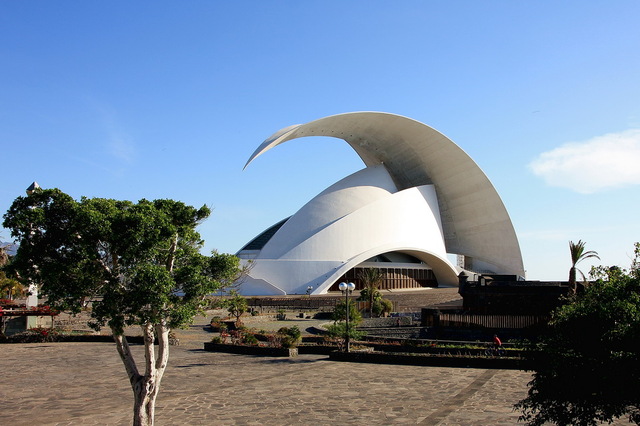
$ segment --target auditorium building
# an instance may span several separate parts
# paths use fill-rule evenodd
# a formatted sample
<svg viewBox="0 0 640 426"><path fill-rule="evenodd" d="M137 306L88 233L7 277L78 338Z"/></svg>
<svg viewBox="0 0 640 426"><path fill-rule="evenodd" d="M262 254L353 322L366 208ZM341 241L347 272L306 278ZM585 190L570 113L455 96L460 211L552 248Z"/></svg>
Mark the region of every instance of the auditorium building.
<svg viewBox="0 0 640 426"><path fill-rule="evenodd" d="M336 289L339 282L347 280L359 285L358 274L363 268L378 267L386 274L381 289L399 289L458 285L458 273L510 275L524 278L524 269L518 241L511 221L504 205L490 181L474 161L457 145L441 133L422 123L406 117L381 112L355 112L331 116L280 130L261 144L249 159L245 167L268 150L287 141L312 136L336 137L348 143L364 162L364 168L326 188L291 216L268 228L245 245L237 254L245 262L250 262L249 272L239 285L240 293L250 295L322 294Z"/></svg>

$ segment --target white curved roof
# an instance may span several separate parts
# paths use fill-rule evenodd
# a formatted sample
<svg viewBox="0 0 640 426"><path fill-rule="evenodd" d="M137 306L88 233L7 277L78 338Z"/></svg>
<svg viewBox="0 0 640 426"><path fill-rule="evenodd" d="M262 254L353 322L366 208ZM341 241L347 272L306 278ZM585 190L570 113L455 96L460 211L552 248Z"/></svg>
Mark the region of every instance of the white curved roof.
<svg viewBox="0 0 640 426"><path fill-rule="evenodd" d="M434 185L439 206L445 246L448 253L461 254L493 266L496 273L524 275L524 269L517 237L508 214L499 196L490 181L473 160L451 140L431 127L409 118L388 113L372 112L355 112L326 117L304 124L291 126L277 132L261 144L249 159L245 167L257 157L272 148L287 141L308 136L328 136L345 140L356 152L368 167L383 163L399 190L426 185Z"/></svg>
<svg viewBox="0 0 640 426"><path fill-rule="evenodd" d="M447 260L434 185L425 185L398 191L383 165L372 167L367 167L339 181L316 196L285 222L254 257L248 275L244 278L240 288L241 294L304 294L310 285L315 295L326 292L334 282L351 269L370 258L382 253L397 252L407 253L421 260L430 266L441 285L456 285L458 281L456 268Z"/></svg>

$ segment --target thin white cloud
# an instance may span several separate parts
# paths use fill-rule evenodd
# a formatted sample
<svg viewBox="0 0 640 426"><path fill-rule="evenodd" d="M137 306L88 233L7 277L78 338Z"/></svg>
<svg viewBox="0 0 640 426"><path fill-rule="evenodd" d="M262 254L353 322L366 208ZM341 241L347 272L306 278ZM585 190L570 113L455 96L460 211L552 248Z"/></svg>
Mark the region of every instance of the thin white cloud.
<svg viewBox="0 0 640 426"><path fill-rule="evenodd" d="M127 163L131 163L133 160L135 152L134 145L131 139L128 135L123 134L112 128L109 131L109 135L108 148L111 155L120 160Z"/></svg>
<svg viewBox="0 0 640 426"><path fill-rule="evenodd" d="M118 117L117 111L109 105L90 97L86 100L97 113L97 117L104 130L105 138L103 142L103 148L104 152L120 163L129 164L134 162L136 155L136 144L133 138L123 127Z"/></svg>
<svg viewBox="0 0 640 426"><path fill-rule="evenodd" d="M640 129L632 129L626 131L599 136L583 142L568 143L550 151L541 154L529 164L529 168L551 186L564 187L580 193L588 194L608 189L640 184Z"/></svg>
<svg viewBox="0 0 640 426"><path fill-rule="evenodd" d="M519 240L540 241L550 242L555 241L576 241L581 238L586 239L602 235L609 235L613 232L617 232L628 228L625 223L618 226L614 226L610 225L606 226L582 228L562 228L521 230L518 234Z"/></svg>

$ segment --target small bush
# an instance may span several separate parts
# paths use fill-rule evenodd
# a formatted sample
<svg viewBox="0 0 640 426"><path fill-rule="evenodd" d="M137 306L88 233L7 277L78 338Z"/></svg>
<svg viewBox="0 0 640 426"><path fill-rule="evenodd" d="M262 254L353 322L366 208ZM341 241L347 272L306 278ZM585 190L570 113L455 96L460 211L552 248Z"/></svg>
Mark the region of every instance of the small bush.
<svg viewBox="0 0 640 426"><path fill-rule="evenodd" d="M278 330L278 334L281 335L280 342L281 347L286 348L295 348L300 343L301 339L301 332L297 326L293 326L291 327L283 327Z"/></svg>
<svg viewBox="0 0 640 426"><path fill-rule="evenodd" d="M345 322L337 322L332 324L327 327L327 334L325 338L328 342L338 345L339 349L342 350L344 349L346 342L347 328ZM349 337L351 341L361 339L364 335L364 333L357 330L353 324L349 324Z"/></svg>
<svg viewBox="0 0 640 426"><path fill-rule="evenodd" d="M373 309L373 313L378 316L385 316L390 313L393 309L393 304L390 300L386 299L379 299L374 302Z"/></svg>
<svg viewBox="0 0 640 426"><path fill-rule="evenodd" d="M211 327L213 331L220 331L223 326L226 330L226 326L227 327L219 316L216 316L211 319L210 324Z"/></svg>
<svg viewBox="0 0 640 426"><path fill-rule="evenodd" d="M35 327L37 328L32 328L20 333L11 336L11 340L20 343L35 343L54 342L60 340L60 332L55 329L39 327Z"/></svg>
<svg viewBox="0 0 640 426"><path fill-rule="evenodd" d="M249 345L255 346L259 344L258 340L254 334L250 333L244 333L242 337L244 337L242 339L244 344Z"/></svg>

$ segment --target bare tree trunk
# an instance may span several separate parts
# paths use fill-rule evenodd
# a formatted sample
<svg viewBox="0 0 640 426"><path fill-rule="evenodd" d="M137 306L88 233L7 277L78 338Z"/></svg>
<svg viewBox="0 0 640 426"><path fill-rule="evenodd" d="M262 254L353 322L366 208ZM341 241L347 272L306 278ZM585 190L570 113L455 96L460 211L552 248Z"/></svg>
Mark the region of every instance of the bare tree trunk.
<svg viewBox="0 0 640 426"><path fill-rule="evenodd" d="M177 249L178 241L179 234L176 232L169 250L169 253L167 257L166 265L166 269L170 272L174 271L173 270L174 265L175 261L175 254Z"/></svg>
<svg viewBox="0 0 640 426"><path fill-rule="evenodd" d="M569 284L569 289L572 295L578 294L577 293L577 284L576 269L574 265L570 270L569 279L568 286Z"/></svg>
<svg viewBox="0 0 640 426"><path fill-rule="evenodd" d="M145 348L145 375L140 374L130 350L125 335L113 333L116 346L124 365L131 384L134 395L134 407L133 426L150 426L154 425L155 401L160 389L160 384L167 365L169 354L169 342L168 335L170 330L164 321L160 324L154 325L149 323L142 326ZM156 358L154 342L157 333L159 343L158 354Z"/></svg>

